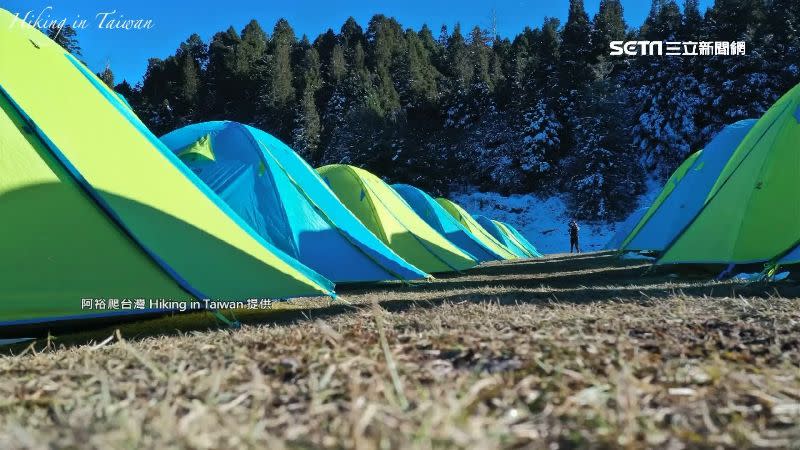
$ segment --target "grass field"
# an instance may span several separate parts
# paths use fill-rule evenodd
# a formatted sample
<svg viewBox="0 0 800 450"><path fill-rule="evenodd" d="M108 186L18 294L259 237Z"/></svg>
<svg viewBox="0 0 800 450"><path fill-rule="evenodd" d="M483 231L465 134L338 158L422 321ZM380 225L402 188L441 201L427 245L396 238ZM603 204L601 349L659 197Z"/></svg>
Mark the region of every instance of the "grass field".
<svg viewBox="0 0 800 450"><path fill-rule="evenodd" d="M344 289L338 301L295 300L266 313L239 314L245 324L241 330L217 330L208 314L189 314L58 337L13 349L17 354L0 358L0 448L227 448L241 446L264 448L544 448L585 446L600 447L800 447L800 288L792 282L753 286L709 281L711 276L649 271L646 263L620 260L605 253L488 265L418 286L389 285Z"/></svg>

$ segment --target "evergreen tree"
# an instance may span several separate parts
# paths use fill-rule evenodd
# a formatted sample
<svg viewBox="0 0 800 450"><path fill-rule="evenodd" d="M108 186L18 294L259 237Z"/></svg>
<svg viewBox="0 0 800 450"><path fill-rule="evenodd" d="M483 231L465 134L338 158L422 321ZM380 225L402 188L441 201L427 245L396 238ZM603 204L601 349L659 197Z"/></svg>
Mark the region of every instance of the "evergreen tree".
<svg viewBox="0 0 800 450"><path fill-rule="evenodd" d="M108 63L102 72L96 74L108 87L113 89L115 85L114 82L114 75Z"/></svg>
<svg viewBox="0 0 800 450"><path fill-rule="evenodd" d="M684 3L683 12L682 35L685 40L695 40L699 38L699 34L703 25L703 17L699 8L699 0L685 0Z"/></svg>
<svg viewBox="0 0 800 450"><path fill-rule="evenodd" d="M449 80L447 88L447 98L446 125L455 128L465 128L473 118L469 110L470 94L474 72L473 62L470 57L470 52L466 41L461 33L461 26L457 23L447 41L446 51L446 72Z"/></svg>
<svg viewBox="0 0 800 450"><path fill-rule="evenodd" d="M77 31L70 25L65 25L64 27L60 27L56 24L54 24L45 31L48 37L74 56L78 57L82 56L82 51L77 38Z"/></svg>
<svg viewBox="0 0 800 450"><path fill-rule="evenodd" d="M592 78L591 68L592 56L592 44L591 40L592 30L590 21L584 7L583 0L570 0L568 18L564 27L561 48L561 85L562 91L568 94L575 90L582 89Z"/></svg>
<svg viewBox="0 0 800 450"><path fill-rule="evenodd" d="M705 99L703 81L686 68L691 61L691 56L672 56L660 58L639 58L628 80L636 79L638 87L631 97L632 104L638 105L638 120L633 129L633 144L640 150L639 159L645 168L661 177L666 177L691 153L697 149L701 134ZM678 40L683 24L683 18L680 9L674 0L654 0L648 17L641 31L642 37L648 40Z"/></svg>
<svg viewBox="0 0 800 450"><path fill-rule="evenodd" d="M295 127L293 131L293 141L295 150L307 159L314 162L320 158L319 149L322 129L320 117L316 103L316 95L321 86L322 81L321 74L321 65L318 52L313 48L308 48L306 52L302 67L303 71L302 80L303 80L302 95L295 120Z"/></svg>
<svg viewBox="0 0 800 450"><path fill-rule="evenodd" d="M293 124L295 95L294 78L292 66L292 57L293 47L296 42L294 31L285 19L280 19L275 25L269 46L270 50L267 62L266 82L264 84L265 90L262 95L262 101L265 106L263 114L257 122L261 126L283 140L290 141Z"/></svg>
<svg viewBox="0 0 800 450"><path fill-rule="evenodd" d="M624 20L623 13L623 8L620 0L601 0L598 13L594 16L592 40L593 52L593 59L598 77L602 77L610 73L616 69L621 69L625 60L620 58L613 58L609 56L610 48L610 42L624 40L627 33L627 26Z"/></svg>
<svg viewBox="0 0 800 450"><path fill-rule="evenodd" d="M238 85L236 112L238 120L245 122L252 123L254 119L264 112L264 104L252 100L258 98L268 78L267 52L268 44L268 36L256 20L251 20L241 31L241 40L235 48L234 53L234 71L232 75L234 82Z"/></svg>
<svg viewBox="0 0 800 450"><path fill-rule="evenodd" d="M640 31L641 37L647 40L666 41L674 41L679 40L683 22L680 8L674 0L653 0L650 11Z"/></svg>
<svg viewBox="0 0 800 450"><path fill-rule="evenodd" d="M133 105L135 104L137 99L138 93L130 84L127 80L123 80L121 83L117 84L114 88L115 91L124 97Z"/></svg>
<svg viewBox="0 0 800 450"><path fill-rule="evenodd" d="M350 17L337 32L329 30L310 41L304 36L298 41L287 21L279 20L269 37L254 20L238 32L232 28L214 35L208 45L197 35L190 36L171 57L149 59L145 78L135 87L124 81L115 87L157 135L192 122L228 119L252 123L288 142L314 165L343 162L362 166L392 180L410 182L438 194L466 185L508 193L568 193L569 201L584 218L602 220L618 219L635 203L634 198L641 190L643 176L666 177L689 153L701 148L723 126L744 117L757 117L800 78L800 3L789 0L717 0L705 15L696 0L683 0L683 13L675 0L653 0L650 13L638 31L627 29L620 0L600 0L598 13L590 21L581 0L570 0L566 24L549 17L537 28L527 27L515 36L500 37L491 29L472 28L466 36L458 24L451 31L444 25L436 37L427 25L418 30L405 29L395 19L377 14L364 29ZM746 41L748 53L744 56L662 57L610 57L611 40ZM47 31L72 53L80 51L73 33ZM98 74L111 86L111 70Z"/></svg>
<svg viewBox="0 0 800 450"><path fill-rule="evenodd" d="M536 180L542 175L547 175L557 162L555 156L561 147L560 136L562 127L552 106L544 99L539 99L537 103L523 114L522 139L522 145L520 157L520 164L522 172L531 180Z"/></svg>
<svg viewBox="0 0 800 450"><path fill-rule="evenodd" d="M583 109L587 114L577 120L576 131L576 141L580 143L576 153L571 159L571 178L568 183L571 204L576 216L588 220L598 221L621 220L630 212L631 205L636 204L636 197L643 191L643 172L635 157L634 149L627 137L630 132L627 125L620 121L618 115L622 113L631 113L630 107L625 107L629 93L624 87L610 80L599 80L593 84L592 91L595 95Z"/></svg>
<svg viewBox="0 0 800 450"><path fill-rule="evenodd" d="M400 56L401 66L397 82L399 86L403 107L408 110L413 108L431 106L438 98L438 80L440 75L432 63L430 53L420 37L412 31L407 31L406 36L407 50Z"/></svg>
<svg viewBox="0 0 800 450"><path fill-rule="evenodd" d="M407 53L404 35L400 26L395 20L382 15L376 15L371 19L367 30L366 37L368 44L368 54L371 55L370 66L375 75L375 83L381 112L390 115L396 114L400 107L399 95L394 85L394 76L400 68L398 62L400 53Z"/></svg>
<svg viewBox="0 0 800 450"><path fill-rule="evenodd" d="M208 87L208 106L209 118L219 119L226 118L235 119L237 107L242 96L237 80L234 75L236 71L236 51L242 39L233 27L229 27L225 32L216 33L212 38L208 48L208 61L206 75L206 83Z"/></svg>
<svg viewBox="0 0 800 450"><path fill-rule="evenodd" d="M534 44L538 51L537 58L540 63L538 71L530 74L537 79L537 85L541 87L552 95L556 95L556 91L558 88L558 68L561 62L561 47L562 41L559 32L560 22L555 18L545 18L541 33L538 41Z"/></svg>

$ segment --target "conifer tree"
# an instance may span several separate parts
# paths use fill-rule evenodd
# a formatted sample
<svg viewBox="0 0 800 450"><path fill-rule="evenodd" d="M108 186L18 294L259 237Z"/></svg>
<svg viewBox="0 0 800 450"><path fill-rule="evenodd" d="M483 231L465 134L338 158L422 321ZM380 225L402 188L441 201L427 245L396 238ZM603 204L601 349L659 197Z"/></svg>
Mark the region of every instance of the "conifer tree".
<svg viewBox="0 0 800 450"><path fill-rule="evenodd" d="M314 47L306 50L303 62L302 87L302 94L295 120L295 126L293 132L293 141L295 150L310 161L315 162L320 158L319 151L322 130L320 118L316 103L316 95L322 83L319 55Z"/></svg>
<svg viewBox="0 0 800 450"><path fill-rule="evenodd" d="M113 89L115 84L114 83L114 75L111 69L109 64L107 64L103 71L97 74L98 78L100 78L108 87Z"/></svg>
<svg viewBox="0 0 800 450"><path fill-rule="evenodd" d="M78 57L82 56L82 50L79 44L77 36L77 31L70 25L65 25L64 27L60 27L56 24L54 24L45 31L48 37L74 56Z"/></svg>
<svg viewBox="0 0 800 450"><path fill-rule="evenodd" d="M570 0L568 18L563 30L563 35L561 47L561 85L562 91L568 94L573 91L584 87L592 78L591 70L592 50L591 42L592 28L582 0Z"/></svg>
<svg viewBox="0 0 800 450"><path fill-rule="evenodd" d="M620 0L600 0L599 10L590 22L581 0L571 0L563 28L557 19L547 18L538 28L526 27L515 35L502 36L471 26L466 36L461 27L409 30L392 18L377 14L363 27L351 17L335 32L330 29L313 39L297 38L286 20L279 21L269 37L254 20L238 32L232 28L215 34L208 43L193 34L170 57L149 59L144 79L134 87L124 81L115 87L157 135L192 122L226 119L252 123L286 141L314 164L341 162L360 165L394 181L410 182L440 194L465 185L511 193L569 193L570 202L586 217L607 221L621 216L635 201L643 176L666 177L689 153L701 148L721 127L744 117L757 117L800 79L800 2L785 0L716 0L708 13L699 10L698 0L674 0L653 0L648 17L639 29L626 27ZM610 57L610 40L693 40L746 41L746 56L682 57Z"/></svg>
<svg viewBox="0 0 800 450"><path fill-rule="evenodd" d="M610 42L624 40L627 32L627 26L624 20L623 13L623 8L620 0L601 0L598 13L594 16L592 38L593 58L594 63L603 66L603 63L610 60L614 63L618 64L623 61L619 58L613 59L609 56L610 48ZM611 67L605 66L605 72L611 72Z"/></svg>
<svg viewBox="0 0 800 450"><path fill-rule="evenodd" d="M262 95L265 113L259 120L260 125L283 140L290 141L293 126L295 97L294 76L292 66L292 54L296 39L293 29L285 19L279 19L274 27L269 46L269 53L267 61L266 80L264 84L265 91Z"/></svg>

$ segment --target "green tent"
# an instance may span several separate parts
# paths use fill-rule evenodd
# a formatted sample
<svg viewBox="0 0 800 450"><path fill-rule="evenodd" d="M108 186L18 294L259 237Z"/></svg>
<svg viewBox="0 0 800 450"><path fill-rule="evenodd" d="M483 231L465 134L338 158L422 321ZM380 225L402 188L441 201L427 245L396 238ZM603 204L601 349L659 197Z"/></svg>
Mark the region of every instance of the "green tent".
<svg viewBox="0 0 800 450"><path fill-rule="evenodd" d="M624 251L639 250L663 251L678 235L702 208L709 193L723 169L740 143L757 121L752 119L745 119L724 127L703 149L691 155L672 175L647 212L637 222L632 230L625 238L619 249Z"/></svg>
<svg viewBox="0 0 800 450"><path fill-rule="evenodd" d="M800 85L798 85L778 100L758 121L742 140L725 166L711 189L703 206L679 235L666 249L659 264L687 263L712 263L737 264L761 262L772 260L795 247L800 233L800 203L797 199L797 185L800 172Z"/></svg>
<svg viewBox="0 0 800 450"><path fill-rule="evenodd" d="M632 239L638 235L642 228L659 209L663 203L675 189L686 174L701 154L703 150L699 150L691 155L674 171L650 206L646 210L642 217L638 220L635 226L629 233L618 247L621 250L626 248L630 243ZM659 249L643 249L646 250L661 250Z"/></svg>
<svg viewBox="0 0 800 450"><path fill-rule="evenodd" d="M42 33L17 21L11 14L0 9L0 54L5 62L0 70L0 215L3 219L0 245L0 325L3 331L11 325L159 311L159 300L176 301L192 299L235 300L330 294L333 284L265 244L209 191L135 118L129 108L91 72ZM144 310L133 306L125 311L123 300L144 300ZM107 302L89 305L88 299L121 300L117 309Z"/></svg>
<svg viewBox="0 0 800 450"><path fill-rule="evenodd" d="M474 259L449 241L424 221L391 187L374 175L362 169L347 165L337 165L323 166L317 170L339 199L364 225L401 257L413 265L429 273L458 271L470 268L478 264Z"/></svg>
<svg viewBox="0 0 800 450"><path fill-rule="evenodd" d="M498 228L501 231L517 246L523 249L527 256L534 258L539 258L543 256L524 235L511 225L502 221L492 220Z"/></svg>
<svg viewBox="0 0 800 450"><path fill-rule="evenodd" d="M519 258L518 256L495 238L483 227L467 212L459 205L445 198L437 198L436 200L442 207L462 224L469 231L486 246L506 260Z"/></svg>

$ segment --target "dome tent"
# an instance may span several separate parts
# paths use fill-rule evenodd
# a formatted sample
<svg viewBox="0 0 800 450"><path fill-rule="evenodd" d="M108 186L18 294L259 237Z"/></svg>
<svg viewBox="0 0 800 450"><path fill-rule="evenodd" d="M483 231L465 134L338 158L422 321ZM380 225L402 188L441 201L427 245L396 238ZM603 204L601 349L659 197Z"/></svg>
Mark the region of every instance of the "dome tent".
<svg viewBox="0 0 800 450"><path fill-rule="evenodd" d="M771 261L785 263L799 262L791 250L797 244L800 225L800 203L795 198L800 168L800 154L797 150L800 139L800 85L797 85L774 104L753 126L737 147L710 190L703 206L664 251L658 264L697 263L744 264Z"/></svg>
<svg viewBox="0 0 800 450"><path fill-rule="evenodd" d="M203 298L239 300L332 294L332 283L263 242L247 227L243 227L213 193L199 188L200 182L180 170L179 162L141 123L108 87L78 61L37 30L20 23L9 13L0 9L0 55L14 64L3 64L0 73L0 214L3 218L3 231L0 235L0 325L6 326L152 312L152 310L96 310L83 307L81 299L175 299Z"/></svg>
<svg viewBox="0 0 800 450"><path fill-rule="evenodd" d="M477 215L473 218L498 241L502 244L519 258L527 258L532 257L522 245L516 242L516 239L512 237L503 230L501 229L499 224L493 220L483 215Z"/></svg>
<svg viewBox="0 0 800 450"><path fill-rule="evenodd" d="M636 251L644 250L662 251L686 226L689 222L702 208L709 193L724 167L744 137L757 122L752 119L739 121L724 128L701 150L693 154L674 172L650 207L620 245L621 250Z"/></svg>
<svg viewBox="0 0 800 450"><path fill-rule="evenodd" d="M518 230L507 223L492 219L492 223L494 223L500 233L508 238L513 244L524 252L526 258L541 258L542 255Z"/></svg>
<svg viewBox="0 0 800 450"><path fill-rule="evenodd" d="M635 228L647 212L649 208L645 207L636 210L632 213L622 222L617 225L616 231L610 240L604 245L604 250L619 250L623 243Z"/></svg>
<svg viewBox="0 0 800 450"><path fill-rule="evenodd" d="M393 184L393 188L423 220L453 243L478 261L501 260L503 258L486 246L437 203L434 198L418 188L404 184Z"/></svg>
<svg viewBox="0 0 800 450"><path fill-rule="evenodd" d="M505 259L516 259L518 256L495 238L486 230L468 213L459 205L445 198L437 198L436 201L453 217L457 220L469 231L486 246L501 256Z"/></svg>
<svg viewBox="0 0 800 450"><path fill-rule="evenodd" d="M280 140L258 129L234 122L225 121L201 123L187 126L169 133L160 139L199 177L268 242L331 280L338 282L366 282L397 279L405 280L425 278L427 274L408 263L377 238L342 204L314 170L298 155Z"/></svg>
<svg viewBox="0 0 800 450"><path fill-rule="evenodd" d="M374 175L362 169L346 165L330 165L316 169L344 205L371 231L380 239L406 260L427 272L433 273L465 270L476 265L477 261L449 241L419 217L403 199L391 187Z"/></svg>
<svg viewBox="0 0 800 450"><path fill-rule="evenodd" d="M508 232L514 237L515 237L520 244L534 257L544 257L529 240L520 232L515 228L509 224L501 221L496 221L501 227L505 227Z"/></svg>

